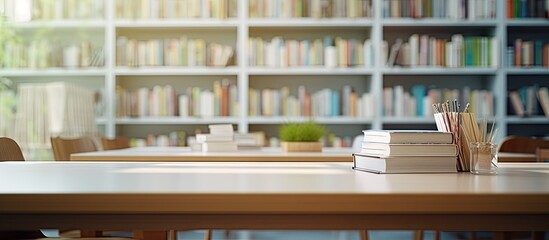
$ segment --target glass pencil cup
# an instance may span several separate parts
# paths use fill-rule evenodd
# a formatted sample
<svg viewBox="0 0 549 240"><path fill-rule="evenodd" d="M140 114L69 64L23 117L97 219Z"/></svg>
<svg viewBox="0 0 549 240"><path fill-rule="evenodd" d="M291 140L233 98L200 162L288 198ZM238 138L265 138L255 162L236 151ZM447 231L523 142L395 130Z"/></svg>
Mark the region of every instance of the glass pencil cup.
<svg viewBox="0 0 549 240"><path fill-rule="evenodd" d="M486 142L471 142L469 148L470 146L470 172L474 174L497 174L497 144Z"/></svg>

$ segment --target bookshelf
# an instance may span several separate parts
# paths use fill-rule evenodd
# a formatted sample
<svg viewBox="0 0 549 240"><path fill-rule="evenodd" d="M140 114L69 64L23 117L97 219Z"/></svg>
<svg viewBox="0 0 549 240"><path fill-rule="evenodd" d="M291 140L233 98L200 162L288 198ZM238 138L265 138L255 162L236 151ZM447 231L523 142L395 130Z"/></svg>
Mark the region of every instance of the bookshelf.
<svg viewBox="0 0 549 240"><path fill-rule="evenodd" d="M299 86L304 86L311 95L327 87L342 94L343 85L351 86L358 98L367 93L372 104L371 115L320 115L313 117L319 122L328 126L329 131L346 134L339 137L358 135L362 129L371 128L375 129L390 128L396 129L417 128L434 129L433 115L401 116L389 116L384 113L384 89L401 85L406 93L416 84L439 89L448 88L462 89L466 84L471 90L485 90L492 95L493 106L491 120L495 118L501 136L508 134L531 135L548 135L549 120L540 113L531 117L518 117L513 114L508 99L508 92L526 85L548 86L549 68L540 66L528 67L511 67L506 56L508 47L513 45L516 38L549 41L548 18L508 17L506 1L477 1L487 5L495 4L495 8L484 15L455 17L438 16L428 17L402 17L388 14L387 8L399 2L391 0L352 1L358 7L355 13L340 5L338 11L305 11L300 15L292 11L298 11L287 4L274 9L291 9L292 14L279 14L274 10L263 17L253 9L271 9L267 5L277 1L245 0L210 1L215 4L226 4L227 13L200 11L200 14L191 16L178 12L168 12L166 7L155 7L141 19L138 14L144 14L142 4L177 2L169 0L161 1L141 0L133 10L124 6L134 1L90 1L100 3L92 15L81 13L82 17L45 17L27 22L17 22L11 25L24 37L33 37L35 33L45 30L78 41L82 33L104 48L104 64L100 66L71 68L60 66L41 68L0 68L0 76L11 78L17 83L60 80L72 82L103 92L104 113L96 118L102 134L109 136L123 135L144 138L150 133L166 134L175 130L183 130L192 135L196 126L205 130L207 124L233 123L240 132L265 131L269 137L276 136L276 128L285 121L306 121L309 117L299 114L295 116L265 116L248 113L251 100L248 94L249 89L278 89L287 85L290 94L297 97ZM144 87L152 89L156 85L172 85L178 94L185 94L186 88L196 86L204 90L213 90L213 82L227 79L238 88L237 106L239 114L228 116L191 117L167 116L134 117L117 115L117 85L132 91ZM427 35L448 41L455 35L492 38L498 43L491 51L497 59L480 66L463 66L453 67L417 65L388 67L385 62L396 39L402 38L406 43L412 34ZM353 39L352 46L363 45L367 39L371 42L370 63L366 64L363 58L360 63L335 64L334 68L312 63L284 64L280 66L268 66L264 63L257 64L250 61L249 38L259 38L267 43L277 36L288 41L313 43L315 39L323 39L328 35L346 40ZM195 66L163 63L144 64L133 66L117 63L120 36L140 41L186 37L190 39L201 39L208 43L216 43L232 47L233 56L226 66L213 66L206 64ZM324 0L287 1L287 3L323 4ZM381 50L382 42L387 41L386 57ZM199 4L204 1L187 1L191 4ZM343 11L354 17L344 17ZM65 4L71 1L59 1ZM30 0L22 2L34 3Z"/></svg>

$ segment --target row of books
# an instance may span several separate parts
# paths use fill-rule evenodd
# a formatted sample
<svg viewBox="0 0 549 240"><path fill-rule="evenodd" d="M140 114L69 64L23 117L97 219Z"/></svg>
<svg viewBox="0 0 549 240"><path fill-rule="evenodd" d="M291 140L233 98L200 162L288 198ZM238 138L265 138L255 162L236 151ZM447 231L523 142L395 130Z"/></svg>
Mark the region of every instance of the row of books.
<svg viewBox="0 0 549 240"><path fill-rule="evenodd" d="M88 0L5 0L0 3L0 9L3 9L7 20L19 22L23 21L40 20L50 20L73 19L104 19L104 1Z"/></svg>
<svg viewBox="0 0 549 240"><path fill-rule="evenodd" d="M494 96L490 91L482 89L472 89L466 86L461 89L440 89L432 88L428 89L422 85L415 85L407 92L402 85L396 85L395 86L383 88L383 115L401 117L405 116L410 117L414 117L421 116L428 117L433 115L432 104L442 102L446 99L458 100L459 105L464 107L469 103L468 111L475 113L479 116L494 116Z"/></svg>
<svg viewBox="0 0 549 240"><path fill-rule="evenodd" d="M226 79L214 82L213 90L196 87L188 87L184 93L178 94L173 86L169 85L162 86L156 85L151 89L142 87L136 90L130 91L120 86L117 86L116 95L116 117L145 117L150 116L154 117L165 116L180 116L185 117L189 116L200 117L229 116L238 116L239 112L237 86Z"/></svg>
<svg viewBox="0 0 549 240"><path fill-rule="evenodd" d="M130 147L136 147L157 146L165 147L169 146L182 147L188 146L188 140L189 138L186 131L173 131L166 134L149 134L144 138L130 138L129 143Z"/></svg>
<svg viewBox="0 0 549 240"><path fill-rule="evenodd" d="M341 91L324 88L312 94L306 90L305 86L299 86L297 90L297 95L291 95L289 87L283 87L279 89L262 89L262 90L250 88L248 93L249 99L249 104L248 108L249 116L313 116L317 117L324 116L341 116L367 118L375 116L375 102L373 98L373 94L367 93L357 93L350 85L344 85Z"/></svg>
<svg viewBox="0 0 549 240"><path fill-rule="evenodd" d="M166 19L189 18L205 18L224 19L237 16L237 0L116 0L115 13L115 17L122 19Z"/></svg>
<svg viewBox="0 0 549 240"><path fill-rule="evenodd" d="M372 7L372 0L249 0L249 16L253 18L298 18L302 17L319 18L356 18L371 17Z"/></svg>
<svg viewBox="0 0 549 240"><path fill-rule="evenodd" d="M373 52L372 45L370 40L346 39L339 37L326 36L324 39L304 40L298 40L284 39L280 37L274 37L269 42L259 37L249 39L248 44L248 60L250 66L285 67L292 66L312 66L341 67L360 66L369 67L373 66Z"/></svg>
<svg viewBox="0 0 549 240"><path fill-rule="evenodd" d="M116 66L128 66L132 67L139 66L227 66L232 59L234 51L232 46L224 45L207 41L203 39L194 39L183 36L176 38L141 40L119 36L116 42Z"/></svg>
<svg viewBox="0 0 549 240"><path fill-rule="evenodd" d="M507 8L507 16L509 19L514 18L549 18L549 0L506 0Z"/></svg>
<svg viewBox="0 0 549 240"><path fill-rule="evenodd" d="M547 87L541 87L537 85L525 86L518 89L509 92L509 106L512 111L509 111L520 117L529 116L537 116L543 114L549 119L549 92Z"/></svg>
<svg viewBox="0 0 549 240"><path fill-rule="evenodd" d="M519 38L514 40L514 45L507 48L507 58L509 66L522 67L549 67L549 43L545 40L526 40Z"/></svg>
<svg viewBox="0 0 549 240"><path fill-rule="evenodd" d="M383 5L383 16L387 18L437 18L460 19L467 19L471 20L482 19L494 19L496 10L496 0L384 0Z"/></svg>
<svg viewBox="0 0 549 240"><path fill-rule="evenodd" d="M183 130L169 132L168 134L149 134L144 138L130 138L130 146L133 147L160 146L171 146L184 147L194 145L199 142L198 135L203 135L202 131L195 131L194 135L189 134ZM264 132L252 132L247 134L235 133L233 139L237 143L238 149L250 149L249 146L260 147L279 147L279 139L276 137L267 137ZM345 148L351 147L353 138L350 136L337 136L331 132L326 138L320 139L324 147Z"/></svg>
<svg viewBox="0 0 549 240"><path fill-rule="evenodd" d="M28 68L32 69L54 67L80 68L91 67L101 67L105 65L103 47L87 41L77 42L69 44L62 44L46 39L37 39L28 43L17 41L6 41L4 44L4 57L0 59L0 66L7 68Z"/></svg>
<svg viewBox="0 0 549 240"><path fill-rule="evenodd" d="M472 36L464 36L460 34L455 34L449 39L439 38L425 34L412 34L406 43L402 38L397 38L389 50L385 41L383 42L382 49L383 60L388 53L387 66L391 67L396 65L401 66L415 66L419 65L424 66L464 67L469 67L473 66L480 67L498 67L498 60L499 44L497 38L492 37Z"/></svg>
<svg viewBox="0 0 549 240"><path fill-rule="evenodd" d="M457 157L458 151L457 147L453 142L452 133L446 132L413 130L363 130L364 136L360 151L353 154L353 169L363 171L378 173L423 173L446 172L456 172Z"/></svg>

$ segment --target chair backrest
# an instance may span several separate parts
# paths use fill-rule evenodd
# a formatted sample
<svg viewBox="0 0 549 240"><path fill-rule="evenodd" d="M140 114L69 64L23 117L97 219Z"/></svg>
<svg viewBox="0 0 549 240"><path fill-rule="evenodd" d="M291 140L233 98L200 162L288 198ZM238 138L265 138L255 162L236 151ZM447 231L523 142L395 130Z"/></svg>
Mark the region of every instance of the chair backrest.
<svg viewBox="0 0 549 240"><path fill-rule="evenodd" d="M23 161L25 160L20 147L13 139L5 137L0 137L0 161Z"/></svg>
<svg viewBox="0 0 549 240"><path fill-rule="evenodd" d="M102 137L101 140L103 150L111 150L128 148L130 147L128 138L124 136L118 136L113 139L108 138L106 137Z"/></svg>
<svg viewBox="0 0 549 240"><path fill-rule="evenodd" d="M540 149L549 149L549 139L536 138L521 136L506 136L502 141L498 149L498 152L511 153L519 153L530 154L533 156L530 158L508 158L510 159L501 158L498 160L503 161L539 161L536 155Z"/></svg>
<svg viewBox="0 0 549 240"><path fill-rule="evenodd" d="M70 160L70 154L75 153L87 152L98 151L97 147L93 139L89 137L75 138L70 138L52 137L51 142L55 160Z"/></svg>

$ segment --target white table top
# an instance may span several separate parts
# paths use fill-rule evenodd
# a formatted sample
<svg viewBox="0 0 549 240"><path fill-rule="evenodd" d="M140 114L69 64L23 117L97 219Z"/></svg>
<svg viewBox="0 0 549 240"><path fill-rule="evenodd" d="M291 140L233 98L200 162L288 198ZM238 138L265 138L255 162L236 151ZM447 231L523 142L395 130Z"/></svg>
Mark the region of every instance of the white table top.
<svg viewBox="0 0 549 240"><path fill-rule="evenodd" d="M314 162L352 162L352 148L324 148L322 152L284 152L279 148L261 148L261 150L241 150L234 152L193 152L187 147L141 147L139 148L132 148L116 150L102 151L72 154L71 161L149 161L162 162L173 161L177 162L184 161L209 161L246 162L264 162L287 161L305 162L309 161Z"/></svg>
<svg viewBox="0 0 549 240"><path fill-rule="evenodd" d="M52 228L113 230L134 229L159 231L174 229L388 229L428 229L492 231L504 231L515 230L528 231L549 229L549 164L528 165L505 164L497 176L478 176L468 173L380 175L352 170L351 163L275 162L61 162L2 162L0 169L0 230L22 230Z"/></svg>
<svg viewBox="0 0 549 240"><path fill-rule="evenodd" d="M39 211L104 211L127 212L137 211L184 212L280 211L299 212L307 211L364 212L400 212L405 211L452 212L470 211L493 212L549 212L549 164L522 165L518 164L503 164L498 175L486 176L466 173L428 174L391 174L381 175L351 170L352 163L269 162L121 162L4 162L0 164L0 213L33 209ZM475 200L484 204L474 205ZM300 205L301 201L311 204ZM27 197L33 195L32 200Z"/></svg>

